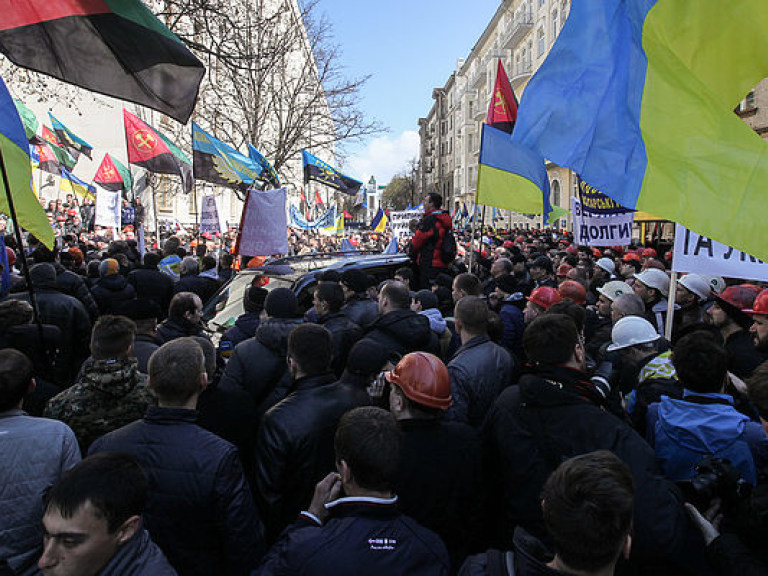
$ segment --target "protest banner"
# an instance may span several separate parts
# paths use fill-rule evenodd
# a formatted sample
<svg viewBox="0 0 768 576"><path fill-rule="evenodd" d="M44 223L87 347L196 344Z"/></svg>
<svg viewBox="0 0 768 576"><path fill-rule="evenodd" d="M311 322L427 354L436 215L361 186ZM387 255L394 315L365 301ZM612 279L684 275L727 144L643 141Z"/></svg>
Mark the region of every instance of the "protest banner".
<svg viewBox="0 0 768 576"><path fill-rule="evenodd" d="M395 236L401 239L408 239L412 237L413 233L410 228L410 220L419 220L423 214L423 209L411 209L413 210L394 211L389 214L389 226Z"/></svg>
<svg viewBox="0 0 768 576"><path fill-rule="evenodd" d="M602 215L594 214L585 208L577 198L573 197L571 203L573 219L574 243L587 246L622 246L630 244L631 240L633 220L634 215L631 211L620 213L613 212Z"/></svg>
<svg viewBox="0 0 768 576"><path fill-rule="evenodd" d="M266 191L250 190L245 213L243 217L238 253L247 256L267 256L277 254L284 254L288 252L288 241L286 232L287 220L285 207L286 201L286 192L285 188Z"/></svg>
<svg viewBox="0 0 768 576"><path fill-rule="evenodd" d="M219 233L225 230L221 217L221 213L218 209L218 203L215 195L207 195L202 198L202 206L200 220L200 233Z"/></svg>
<svg viewBox="0 0 768 576"><path fill-rule="evenodd" d="M110 191L96 185L96 203L94 224L98 226L120 229L120 193Z"/></svg>
<svg viewBox="0 0 768 576"><path fill-rule="evenodd" d="M691 272L709 276L715 276L762 281L768 281L768 265L755 257L696 233L677 223L675 229L675 238L672 269L677 272Z"/></svg>

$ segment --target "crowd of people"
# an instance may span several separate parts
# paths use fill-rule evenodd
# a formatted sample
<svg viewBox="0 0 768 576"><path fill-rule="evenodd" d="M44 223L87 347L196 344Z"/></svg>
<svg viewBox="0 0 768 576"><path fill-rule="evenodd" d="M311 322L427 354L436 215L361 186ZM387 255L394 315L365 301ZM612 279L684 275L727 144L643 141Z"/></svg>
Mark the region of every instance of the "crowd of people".
<svg viewBox="0 0 768 576"><path fill-rule="evenodd" d="M768 491L768 289L757 283L692 274L679 277L670 307L671 279L661 246L591 248L572 244L567 234L550 231L490 231L474 249L453 227L438 195L432 193L406 247L412 261L379 283L354 266L318 276L310 309L302 309L292 289L254 282L243 295L244 312L224 334L206 332L202 307L236 271L231 254L202 242L192 247L174 235L141 255L131 238L91 246L76 233L51 250L29 237L28 274L21 274L19 247L6 237L10 278L0 315L0 575L191 575L388 574L448 575L768 574ZM336 249L322 237L291 231L292 253ZM383 250L391 236L366 233L355 239L361 248Z"/></svg>

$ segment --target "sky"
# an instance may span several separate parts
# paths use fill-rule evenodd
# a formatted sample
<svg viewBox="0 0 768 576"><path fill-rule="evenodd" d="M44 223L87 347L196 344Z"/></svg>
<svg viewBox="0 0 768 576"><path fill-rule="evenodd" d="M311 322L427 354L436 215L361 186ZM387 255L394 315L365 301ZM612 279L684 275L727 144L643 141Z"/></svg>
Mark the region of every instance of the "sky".
<svg viewBox="0 0 768 576"><path fill-rule="evenodd" d="M360 108L387 128L388 132L345 147L348 155L341 165L346 173L365 182L373 175L379 184L387 184L394 175L406 169L408 160L419 156L418 118L426 116L432 105L432 88L443 86L455 68L458 58L466 58L498 7L500 0L391 0L387 2L351 0L320 0L318 8L333 24L334 41L341 49L340 61L347 77L372 76L361 92Z"/></svg>

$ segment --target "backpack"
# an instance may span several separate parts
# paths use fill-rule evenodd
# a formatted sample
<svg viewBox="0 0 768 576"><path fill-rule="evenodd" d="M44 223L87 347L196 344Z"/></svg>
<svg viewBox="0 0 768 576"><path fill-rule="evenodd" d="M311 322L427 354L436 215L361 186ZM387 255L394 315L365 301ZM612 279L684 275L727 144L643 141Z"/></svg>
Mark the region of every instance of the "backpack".
<svg viewBox="0 0 768 576"><path fill-rule="evenodd" d="M451 230L449 229L445 231L440 255L443 262L447 265L449 265L453 263L457 256L457 244L454 236Z"/></svg>

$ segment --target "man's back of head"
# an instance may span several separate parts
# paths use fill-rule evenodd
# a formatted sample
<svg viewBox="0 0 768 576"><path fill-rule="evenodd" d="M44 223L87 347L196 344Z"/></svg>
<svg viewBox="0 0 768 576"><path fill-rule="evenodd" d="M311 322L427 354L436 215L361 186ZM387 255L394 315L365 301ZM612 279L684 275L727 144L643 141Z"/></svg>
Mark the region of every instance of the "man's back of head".
<svg viewBox="0 0 768 576"><path fill-rule="evenodd" d="M672 360L678 378L685 388L695 392L704 393L720 393L723 389L728 369L728 356L725 348L718 343L711 334L705 331L696 331L681 337L674 347L672 355Z"/></svg>
<svg viewBox="0 0 768 576"><path fill-rule="evenodd" d="M572 458L563 463L551 474L542 491L542 504L544 523L554 543L555 558L551 566L565 573L592 574L611 574L620 555L628 556L630 550L634 497L634 485L629 469L611 452L602 450Z"/></svg>
<svg viewBox="0 0 768 576"><path fill-rule="evenodd" d="M13 349L2 349L0 353L0 413L16 408L30 389L33 372L33 366L30 360L22 353Z"/></svg>
<svg viewBox="0 0 768 576"><path fill-rule="evenodd" d="M203 390L207 382L204 355L202 349L194 341L183 338L179 338L166 343L153 353L148 363L149 379L148 386L157 394L159 405L172 406L183 406L187 404Z"/></svg>
<svg viewBox="0 0 768 576"><path fill-rule="evenodd" d="M523 347L528 358L532 363L553 366L567 364L573 358L575 349L579 342L579 334L575 322L568 316L561 314L548 314L537 317L526 329L523 335Z"/></svg>
<svg viewBox="0 0 768 576"><path fill-rule="evenodd" d="M130 354L136 332L136 323L124 316L103 315L95 323L91 337L91 354L95 360L106 360L126 357Z"/></svg>
<svg viewBox="0 0 768 576"><path fill-rule="evenodd" d="M379 295L380 309L381 313L387 313L392 311L409 309L410 303L410 292L403 282L393 281L386 282Z"/></svg>
<svg viewBox="0 0 768 576"><path fill-rule="evenodd" d="M487 333L488 325L488 309L486 303L477 296L466 296L457 303L455 309L455 316L456 326L458 330L471 336L478 336Z"/></svg>
<svg viewBox="0 0 768 576"><path fill-rule="evenodd" d="M323 374L329 371L333 355L333 343L331 334L326 328L315 324L302 324L293 329L288 338L287 353L290 373L294 380L298 378Z"/></svg>

